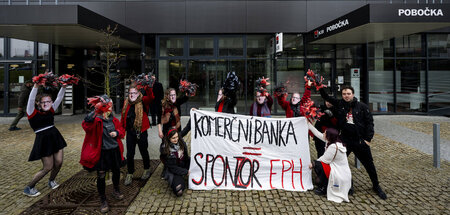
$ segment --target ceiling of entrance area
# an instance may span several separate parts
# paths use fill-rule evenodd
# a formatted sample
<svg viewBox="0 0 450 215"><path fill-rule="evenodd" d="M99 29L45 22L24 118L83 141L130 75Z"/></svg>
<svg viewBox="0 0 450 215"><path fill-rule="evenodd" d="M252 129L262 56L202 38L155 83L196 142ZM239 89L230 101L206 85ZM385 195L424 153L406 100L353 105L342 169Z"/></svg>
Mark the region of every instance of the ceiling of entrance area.
<svg viewBox="0 0 450 215"><path fill-rule="evenodd" d="M342 32L314 41L313 44L359 44L369 42L381 41L393 38L416 33L429 31L450 26L450 22L446 23L371 23L350 29L346 31Z"/></svg>
<svg viewBox="0 0 450 215"><path fill-rule="evenodd" d="M103 38L103 34L98 30L91 29L80 25L0 25L0 37L10 37L20 39L40 42L66 46L66 47L81 48L91 48L98 47L97 43ZM119 38L119 43L121 48L140 48L139 44L132 42L128 40Z"/></svg>

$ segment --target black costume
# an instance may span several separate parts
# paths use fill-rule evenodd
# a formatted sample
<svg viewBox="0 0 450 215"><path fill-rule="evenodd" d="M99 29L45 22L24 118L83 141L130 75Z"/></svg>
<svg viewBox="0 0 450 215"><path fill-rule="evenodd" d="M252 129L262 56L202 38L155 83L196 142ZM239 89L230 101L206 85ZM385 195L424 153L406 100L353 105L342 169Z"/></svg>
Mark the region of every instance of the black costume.
<svg viewBox="0 0 450 215"><path fill-rule="evenodd" d="M162 109L161 102L164 97L164 92L162 84L156 81L155 80L153 87L153 91L154 97L155 97L153 101L150 105L150 111L152 121L152 125L156 125L158 121L159 123Z"/></svg>
<svg viewBox="0 0 450 215"><path fill-rule="evenodd" d="M324 104L320 106L320 112L325 113L325 114L321 116L319 120L315 123L314 127L321 132L324 133L327 128L333 128L337 129L337 121L334 107L329 108ZM317 152L317 156L318 158L322 156L324 154L325 150L325 142L324 142L315 136L314 135L313 139L315 143L315 147Z"/></svg>
<svg viewBox="0 0 450 215"><path fill-rule="evenodd" d="M168 182L174 193L174 194L178 195L179 190L185 190L186 187L184 178L183 176L187 175L189 171L190 162L190 158L188 155L186 143L181 139L178 145L170 143L169 149L170 151L168 155L165 151L165 144L162 144L160 148L162 162L164 163L165 170L163 176ZM182 156L178 154L180 148L184 148ZM179 144L183 144L183 146L179 145Z"/></svg>

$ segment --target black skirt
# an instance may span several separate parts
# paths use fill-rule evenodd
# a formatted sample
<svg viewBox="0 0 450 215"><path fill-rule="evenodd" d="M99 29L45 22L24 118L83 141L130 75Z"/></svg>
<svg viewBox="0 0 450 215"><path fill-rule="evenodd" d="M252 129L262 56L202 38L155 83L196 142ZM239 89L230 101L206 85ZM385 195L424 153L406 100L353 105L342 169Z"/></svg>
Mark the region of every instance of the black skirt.
<svg viewBox="0 0 450 215"><path fill-rule="evenodd" d="M122 165L122 161L119 147L117 147L112 149L106 150L101 149L101 154L100 158L98 162L95 166L94 169L100 171L107 171L113 169L120 169Z"/></svg>
<svg viewBox="0 0 450 215"><path fill-rule="evenodd" d="M52 127L50 128L36 133L36 136L32 151L31 151L28 162L29 161L33 161L41 159L42 157L46 157L51 155L57 152L67 146L67 145L63 137L56 127Z"/></svg>

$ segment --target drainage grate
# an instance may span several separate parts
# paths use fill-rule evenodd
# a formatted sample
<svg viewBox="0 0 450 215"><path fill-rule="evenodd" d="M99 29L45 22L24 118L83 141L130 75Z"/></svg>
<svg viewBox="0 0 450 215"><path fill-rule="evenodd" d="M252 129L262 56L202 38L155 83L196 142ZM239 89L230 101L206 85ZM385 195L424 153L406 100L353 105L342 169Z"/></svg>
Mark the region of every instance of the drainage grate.
<svg viewBox="0 0 450 215"><path fill-rule="evenodd" d="M63 183L56 189L52 191L20 214L102 214L99 209L100 207L100 198L97 191L96 182L97 177L96 172L89 172L82 170ZM135 160L135 166L136 170L134 175L133 182L130 186L123 186L123 179L127 172L126 166L121 168L121 183L120 188L125 198L122 200L116 200L110 196L113 190L113 184L107 182L106 190L106 194L110 210L109 214L125 214L128 207L137 195L142 187L146 184L147 180L141 180L140 177L143 172L143 165L142 160ZM160 160L151 160L150 170L153 173L159 164Z"/></svg>

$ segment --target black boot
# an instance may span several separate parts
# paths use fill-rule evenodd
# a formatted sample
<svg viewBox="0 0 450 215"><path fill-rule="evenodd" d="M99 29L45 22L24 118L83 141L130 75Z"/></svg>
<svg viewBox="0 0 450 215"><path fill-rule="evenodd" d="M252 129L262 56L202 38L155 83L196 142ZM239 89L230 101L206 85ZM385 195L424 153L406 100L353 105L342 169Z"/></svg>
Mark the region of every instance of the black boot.
<svg viewBox="0 0 450 215"><path fill-rule="evenodd" d="M326 187L318 187L314 190L315 194L316 194L320 196L325 195L327 194Z"/></svg>
<svg viewBox="0 0 450 215"><path fill-rule="evenodd" d="M387 196L379 185L375 187L373 187L373 189L377 194L380 198L384 200L387 199Z"/></svg>

